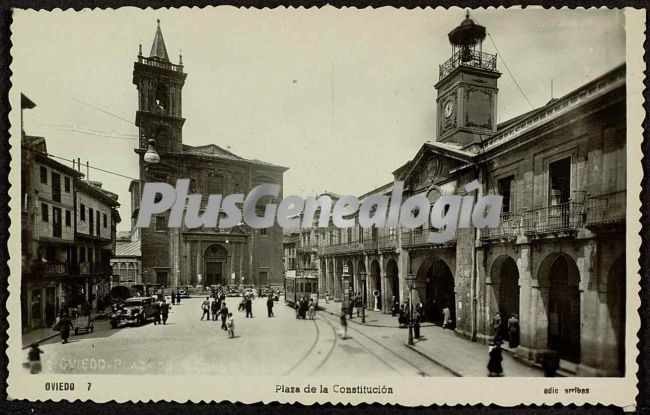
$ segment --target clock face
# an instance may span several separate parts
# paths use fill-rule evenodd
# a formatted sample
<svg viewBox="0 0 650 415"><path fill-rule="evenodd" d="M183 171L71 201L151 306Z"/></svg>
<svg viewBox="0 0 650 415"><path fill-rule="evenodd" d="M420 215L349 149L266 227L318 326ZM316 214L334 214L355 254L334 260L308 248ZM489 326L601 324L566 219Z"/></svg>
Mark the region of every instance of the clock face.
<svg viewBox="0 0 650 415"><path fill-rule="evenodd" d="M450 100L446 102L444 109L444 114L446 118L448 118L452 115L454 108L454 104L452 100Z"/></svg>

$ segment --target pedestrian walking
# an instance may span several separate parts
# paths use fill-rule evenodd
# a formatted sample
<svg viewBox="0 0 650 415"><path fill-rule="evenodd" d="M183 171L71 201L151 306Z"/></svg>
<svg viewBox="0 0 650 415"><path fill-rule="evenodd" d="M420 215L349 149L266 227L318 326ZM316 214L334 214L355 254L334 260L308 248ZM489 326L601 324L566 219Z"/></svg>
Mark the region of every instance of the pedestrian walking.
<svg viewBox="0 0 650 415"><path fill-rule="evenodd" d="M228 313L228 317L226 321L226 326L228 331L229 337L230 338L234 338L234 320L233 315L232 313Z"/></svg>
<svg viewBox="0 0 650 415"><path fill-rule="evenodd" d="M34 343L30 345L30 349L28 353L28 363L30 371L30 374L35 374L40 373L42 369L41 360L40 356L43 352L39 347L38 343Z"/></svg>
<svg viewBox="0 0 650 415"><path fill-rule="evenodd" d="M55 326L55 330L60 331L60 337L62 341L62 345L68 343L68 339L70 335L70 330L74 328L72 322L67 314L64 314L59 320L59 321Z"/></svg>
<svg viewBox="0 0 650 415"><path fill-rule="evenodd" d="M155 301L152 305L153 307L154 321L154 325L157 325L161 323L161 305L159 301Z"/></svg>
<svg viewBox="0 0 650 415"><path fill-rule="evenodd" d="M325 296L326 304L330 303L329 302L330 296L328 291L326 291Z"/></svg>
<svg viewBox="0 0 650 415"><path fill-rule="evenodd" d="M220 306L221 302L216 299L211 303L212 320L215 321L216 321L220 310Z"/></svg>
<svg viewBox="0 0 650 415"><path fill-rule="evenodd" d="M229 313L229 311L225 302L223 302L219 311L219 313L222 322L221 327L222 330L227 330L228 328L227 329L226 321L229 315L232 315L232 313Z"/></svg>
<svg viewBox="0 0 650 415"><path fill-rule="evenodd" d="M497 336L500 337L501 332L502 320L500 314L501 313L497 311L497 312L493 318L492 317L492 322L493 338L497 338Z"/></svg>
<svg viewBox="0 0 650 415"><path fill-rule="evenodd" d="M174 305L176 304L176 298L175 293L173 290L171 293L171 304Z"/></svg>
<svg viewBox="0 0 650 415"><path fill-rule="evenodd" d="M340 334L342 339L346 339L347 337L347 318L346 313L347 311L345 307L341 307L340 317L340 321L341 327Z"/></svg>
<svg viewBox="0 0 650 415"><path fill-rule="evenodd" d="M312 300L314 299L310 299L308 311L309 317L310 320L314 320L315 315L316 311L316 306L314 301Z"/></svg>
<svg viewBox="0 0 650 415"><path fill-rule="evenodd" d="M176 296L176 303L179 304L181 303L181 298L180 291L177 291Z"/></svg>
<svg viewBox="0 0 650 415"><path fill-rule="evenodd" d="M391 313L392 317L394 317L398 315L400 310L398 301L397 300L395 296L392 297L392 302Z"/></svg>
<svg viewBox="0 0 650 415"><path fill-rule="evenodd" d="M362 296L360 292L356 294L355 300L356 312L358 318L360 315L361 309L363 305L362 304Z"/></svg>
<svg viewBox="0 0 650 415"><path fill-rule="evenodd" d="M492 344L489 348L489 359L487 367L489 377L500 377L504 376L503 372L502 363L503 358L502 355L501 342L499 339L495 339Z"/></svg>
<svg viewBox="0 0 650 415"><path fill-rule="evenodd" d="M349 300L348 301L348 305L349 319L351 320L353 319L354 305L354 297L351 293Z"/></svg>
<svg viewBox="0 0 650 415"><path fill-rule="evenodd" d="M202 311L203 313L201 317L201 321L203 321L203 319L207 317L207 320L210 320L210 306L209 295L203 302L201 306Z"/></svg>
<svg viewBox="0 0 650 415"><path fill-rule="evenodd" d="M166 301L162 301L164 302L161 302L160 306L162 318L162 323L165 324L168 318L170 306Z"/></svg>
<svg viewBox="0 0 650 415"><path fill-rule="evenodd" d="M267 311L268 317L272 317L274 316L273 311L274 302L272 294L269 294L267 301Z"/></svg>
<svg viewBox="0 0 650 415"><path fill-rule="evenodd" d="M252 301L250 297L247 297L245 302L246 318L253 318L252 309Z"/></svg>
<svg viewBox="0 0 650 415"><path fill-rule="evenodd" d="M509 348L516 348L519 344L519 322L517 314L513 313L510 319L508 319L509 343Z"/></svg>
<svg viewBox="0 0 650 415"><path fill-rule="evenodd" d="M443 307L443 328L451 328L451 313L449 307L445 307L444 309Z"/></svg>

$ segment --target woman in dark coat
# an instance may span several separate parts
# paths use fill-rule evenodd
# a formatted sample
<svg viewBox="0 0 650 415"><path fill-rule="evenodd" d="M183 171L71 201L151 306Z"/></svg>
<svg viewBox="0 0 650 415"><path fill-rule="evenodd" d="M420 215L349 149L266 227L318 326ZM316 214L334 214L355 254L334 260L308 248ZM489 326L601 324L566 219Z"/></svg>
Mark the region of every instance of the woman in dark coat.
<svg viewBox="0 0 650 415"><path fill-rule="evenodd" d="M68 339L70 335L70 331L73 327L72 321L70 319L67 314L64 314L60 319L58 325L61 334L60 335L62 340L62 344L68 343Z"/></svg>
<svg viewBox="0 0 650 415"><path fill-rule="evenodd" d="M489 373L489 377L499 377L503 376L502 357L501 340L496 339L493 344L489 351L489 361L487 367Z"/></svg>

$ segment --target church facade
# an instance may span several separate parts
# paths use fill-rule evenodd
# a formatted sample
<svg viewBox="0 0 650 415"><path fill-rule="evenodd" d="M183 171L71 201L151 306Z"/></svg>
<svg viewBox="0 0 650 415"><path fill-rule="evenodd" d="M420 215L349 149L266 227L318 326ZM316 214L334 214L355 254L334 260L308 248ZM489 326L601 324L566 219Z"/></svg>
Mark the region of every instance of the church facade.
<svg viewBox="0 0 650 415"><path fill-rule="evenodd" d="M287 168L256 160L245 159L214 144L191 146L183 143L182 89L186 78L181 56L177 65L170 61L159 24L158 25L149 57L143 56L141 47L133 72L133 82L138 91L138 108L136 120L141 139L135 151L139 158L139 180L131 182L132 228L132 240L140 243L142 284L161 284L167 287L225 285L251 285L258 286L283 284L282 229L276 226L266 229L254 229L242 224L229 229L205 228L192 229L167 227L167 214L154 217L149 228L136 229L133 225L137 216L143 184L147 182L164 182L175 185L177 179L190 179L190 192L204 195L203 208L209 194L247 193L262 182L283 185L283 175ZM145 155L151 145L159 156L159 162L153 163L145 161Z"/></svg>
<svg viewBox="0 0 650 415"><path fill-rule="evenodd" d="M487 342L496 335L495 318L498 312L503 324L514 315L519 321L520 340L512 349L520 358L538 362L550 353L558 356L564 372L587 376L619 376L624 373L625 309L626 113L625 64L618 67L546 105L499 124L497 120L498 73L495 56L482 51L481 44L486 30L468 17L448 35L453 48L452 55L440 68L437 90L437 140L423 144L412 160L393 171L394 180L405 181L404 198L423 193L432 204L442 195L468 195L463 186L477 179L481 187L471 195L502 194L503 198L500 226L495 229L458 229L455 239L443 244L428 243L429 225L414 229L401 228L331 230L319 250L321 294L331 292L340 302L346 299L345 288L364 293L370 309L377 296L381 310L388 314L394 302L423 303L424 319L441 325L445 308L449 308L455 332L474 340ZM362 196L361 200L376 194L391 196L391 183Z"/></svg>

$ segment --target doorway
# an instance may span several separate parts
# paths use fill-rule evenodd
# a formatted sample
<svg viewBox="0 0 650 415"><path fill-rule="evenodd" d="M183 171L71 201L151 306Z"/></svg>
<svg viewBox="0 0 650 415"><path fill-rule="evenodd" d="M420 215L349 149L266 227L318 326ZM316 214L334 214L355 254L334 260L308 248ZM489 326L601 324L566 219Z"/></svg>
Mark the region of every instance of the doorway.
<svg viewBox="0 0 650 415"><path fill-rule="evenodd" d="M579 276L576 264L571 264L565 255L561 255L553 261L549 274L550 275L548 330L548 346L558 352L558 357L576 363L580 362L580 305Z"/></svg>

